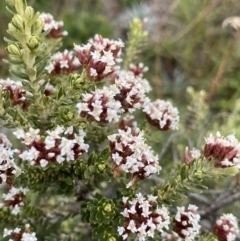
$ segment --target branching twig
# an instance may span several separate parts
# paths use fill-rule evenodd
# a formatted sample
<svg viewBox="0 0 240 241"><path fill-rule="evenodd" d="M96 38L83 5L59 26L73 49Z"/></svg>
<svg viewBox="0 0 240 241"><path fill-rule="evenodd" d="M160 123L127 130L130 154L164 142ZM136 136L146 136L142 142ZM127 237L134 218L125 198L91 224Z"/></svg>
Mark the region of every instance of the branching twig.
<svg viewBox="0 0 240 241"><path fill-rule="evenodd" d="M182 133L183 135L183 131L180 131L175 133L171 135L170 135L165 144L162 148L162 149L159 155L159 160L161 160L161 159L166 152L172 140L176 137L181 135Z"/></svg>
<svg viewBox="0 0 240 241"><path fill-rule="evenodd" d="M212 214L221 208L228 205L233 203L238 200L240 200L240 192L238 192L226 198L221 200L222 201L213 202L211 206L205 211L200 212L201 217L203 218L208 216Z"/></svg>

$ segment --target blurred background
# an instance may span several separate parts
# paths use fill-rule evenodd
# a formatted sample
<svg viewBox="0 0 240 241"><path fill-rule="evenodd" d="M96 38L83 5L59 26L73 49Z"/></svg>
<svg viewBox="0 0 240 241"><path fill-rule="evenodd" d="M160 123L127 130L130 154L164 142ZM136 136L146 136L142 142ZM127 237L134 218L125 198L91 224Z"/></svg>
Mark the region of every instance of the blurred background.
<svg viewBox="0 0 240 241"><path fill-rule="evenodd" d="M237 16L240 11L239 0L183 0L100 0L63 0L59 1L49 0L29 0L28 3L40 12L49 12L58 20L64 21L64 27L68 32L68 37L64 38L64 48L72 49L74 43L78 44L86 42L97 33L110 38L121 38L125 41L129 23L135 16L148 19L147 28L149 32L149 40L147 44L141 61L149 65L148 79L154 86L154 97L170 97L186 105L185 91L188 86L192 86L197 90L203 89L208 90L208 103L215 111L231 109L233 103L238 96L239 89L238 84L240 72L239 67L240 41L237 33L230 29L222 30L222 21L231 16ZM7 25L11 17L5 9L5 1L0 1L0 21L2 29L0 33L0 77L8 76L8 66L2 63L2 58L7 58L3 38L6 34Z"/></svg>

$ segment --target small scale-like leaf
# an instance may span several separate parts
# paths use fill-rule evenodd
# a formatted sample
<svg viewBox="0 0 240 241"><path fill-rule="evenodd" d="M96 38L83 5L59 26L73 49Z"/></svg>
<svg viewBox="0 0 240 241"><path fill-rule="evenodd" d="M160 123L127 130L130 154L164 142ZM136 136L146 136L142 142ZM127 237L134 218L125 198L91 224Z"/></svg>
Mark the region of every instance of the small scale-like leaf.
<svg viewBox="0 0 240 241"><path fill-rule="evenodd" d="M110 182L111 180L110 176L105 172L104 171L103 176L105 181Z"/></svg>
<svg viewBox="0 0 240 241"><path fill-rule="evenodd" d="M41 85L39 88L39 92L42 93L43 93L48 82L46 79Z"/></svg>
<svg viewBox="0 0 240 241"><path fill-rule="evenodd" d="M62 85L59 89L57 97L58 101L64 94L64 91Z"/></svg>
<svg viewBox="0 0 240 241"><path fill-rule="evenodd" d="M181 167L180 174L180 176L182 181L186 179L188 175L188 166L184 165Z"/></svg>
<svg viewBox="0 0 240 241"><path fill-rule="evenodd" d="M5 42L12 44L15 44L17 42L12 40L11 40L5 37L3 38Z"/></svg>
<svg viewBox="0 0 240 241"><path fill-rule="evenodd" d="M109 158L110 152L110 148L108 147L106 147L101 153L99 156L99 160L100 158L105 161Z"/></svg>
<svg viewBox="0 0 240 241"><path fill-rule="evenodd" d="M87 168L84 173L84 177L87 179L89 179L91 177L91 173Z"/></svg>
<svg viewBox="0 0 240 241"><path fill-rule="evenodd" d="M70 176L66 177L65 176L64 180L66 184L71 185L73 184L73 181Z"/></svg>
<svg viewBox="0 0 240 241"><path fill-rule="evenodd" d="M22 81L22 86L23 84L24 89L30 92L33 92L34 90L28 81Z"/></svg>
<svg viewBox="0 0 240 241"><path fill-rule="evenodd" d="M46 61L42 61L37 67L37 76L38 76L42 73L45 68L47 64L47 62Z"/></svg>
<svg viewBox="0 0 240 241"><path fill-rule="evenodd" d="M23 61L22 60L12 59L6 60L8 59L3 59L3 62L8 63L6 64L19 65L23 64Z"/></svg>
<svg viewBox="0 0 240 241"><path fill-rule="evenodd" d="M89 165L94 164L97 158L97 155L93 152L92 152L88 159L88 163Z"/></svg>
<svg viewBox="0 0 240 241"><path fill-rule="evenodd" d="M15 75L14 76L23 80L29 80L29 76L26 74L18 71L12 70L10 70L11 74Z"/></svg>

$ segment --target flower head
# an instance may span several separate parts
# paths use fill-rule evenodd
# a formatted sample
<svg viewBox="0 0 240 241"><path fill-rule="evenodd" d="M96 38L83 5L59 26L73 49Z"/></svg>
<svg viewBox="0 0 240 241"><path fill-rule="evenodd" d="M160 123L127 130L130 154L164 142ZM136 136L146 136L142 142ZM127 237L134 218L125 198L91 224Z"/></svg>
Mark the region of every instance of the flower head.
<svg viewBox="0 0 240 241"><path fill-rule="evenodd" d="M153 152L149 146L145 142L142 132L137 133L133 136L131 128L126 129L128 130L118 130L118 134L115 134L107 137L110 141L110 145L112 156L114 170L116 175L123 171L127 173L132 173L132 179L126 187L129 187L135 182L137 178L141 179L141 180L146 178L152 174L157 173L161 170L161 168L158 163L158 156L155 156Z"/></svg>
<svg viewBox="0 0 240 241"><path fill-rule="evenodd" d="M189 153L188 147L185 148L184 156L184 160L185 164L189 166L194 159L196 159L200 158L201 154L200 150L199 150L195 148L193 148Z"/></svg>
<svg viewBox="0 0 240 241"><path fill-rule="evenodd" d="M14 150L12 149L12 145L5 135L4 134L0 134L0 184L3 183L7 183L11 186L12 184L11 177L15 175L17 176L18 175L21 173L21 169L15 164L13 156L14 154Z"/></svg>
<svg viewBox="0 0 240 241"><path fill-rule="evenodd" d="M62 21L58 21L54 20L53 16L51 14L47 13L41 13L39 17L44 21L44 25L43 30L46 31L50 30L50 31L47 36L47 37L52 38L59 38L67 35L68 34L67 31L62 31L61 28L63 27L64 23Z"/></svg>
<svg viewBox="0 0 240 241"><path fill-rule="evenodd" d="M122 108L126 111L133 112L136 108L140 108L143 104L145 99L145 94L149 92L151 88L147 80L134 76L134 74L129 71L120 71L116 73L116 77L114 82L119 90L119 94L115 96L115 99L119 100L121 102Z"/></svg>
<svg viewBox="0 0 240 241"><path fill-rule="evenodd" d="M82 153L87 152L89 146L84 143L85 132L80 129L78 133L73 133L72 128L68 128L65 130L62 126L58 126L53 130L47 130L45 138L40 137L39 133L39 129L34 129L30 128L29 132L24 132L21 128L13 133L22 143L26 145L29 149L24 151L18 151L19 157L23 160L29 161L33 165L40 165L44 168L50 162L56 162L61 163L64 161L73 161L77 159Z"/></svg>
<svg viewBox="0 0 240 241"><path fill-rule="evenodd" d="M16 241L37 241L36 233L34 232L30 232L30 225L26 223L24 231L21 231L21 228L15 228L14 230L6 229L5 227L3 237L10 236L11 236L12 239L9 240Z"/></svg>
<svg viewBox="0 0 240 241"><path fill-rule="evenodd" d="M122 111L120 102L114 99L114 96L119 92L115 85L111 85L110 87L105 87L102 89L97 89L91 93L89 93L83 94L83 101L77 104L78 111L81 117L87 118L88 121L95 121L101 123L118 122Z"/></svg>
<svg viewBox="0 0 240 241"><path fill-rule="evenodd" d="M236 166L240 169L240 144L234 135L229 135L225 137L223 136L222 136L218 131L214 137L212 134L208 137L204 139L206 143L204 149L204 156L209 160L214 160L215 162L215 166L217 167L221 167L223 168L231 166Z"/></svg>
<svg viewBox="0 0 240 241"><path fill-rule="evenodd" d="M124 211L121 213L125 220L124 224L118 228L118 233L125 239L132 233L137 235L140 241L144 241L148 237L154 237L155 230L162 232L165 227L167 230L170 222L169 212L166 207L162 206L160 209L156 204L157 197L150 195L144 197L141 193L137 193L136 198L130 200L123 196L124 207Z"/></svg>
<svg viewBox="0 0 240 241"><path fill-rule="evenodd" d="M3 194L2 197L4 201L5 202L0 205L3 207L9 207L13 210L10 212L15 215L19 213L20 211L20 207L24 206L24 204L23 199L28 191L28 188L24 188L20 187L20 188L11 187L11 188L7 194Z"/></svg>
<svg viewBox="0 0 240 241"><path fill-rule="evenodd" d="M29 103L27 99L26 98L26 94L28 94L29 96L30 93L26 91L22 88L22 83L19 81L14 81L8 78L6 80L0 79L0 85L4 86L3 87L3 91L6 93L9 93L9 96L12 102L12 105L19 105L24 109L26 109L29 105Z"/></svg>
<svg viewBox="0 0 240 241"><path fill-rule="evenodd" d="M185 240L193 240L197 234L198 234L200 229L200 225L198 224L200 220L200 215L196 213L196 212L198 208L194 205L189 205L186 211L185 208L186 207L177 207L177 213L174 218L174 224L173 231L178 234L178 236L184 239Z"/></svg>
<svg viewBox="0 0 240 241"><path fill-rule="evenodd" d="M220 241L234 241L239 233L239 231L237 219L233 214L223 214L216 222L213 228L213 233L218 237Z"/></svg>
<svg viewBox="0 0 240 241"><path fill-rule="evenodd" d="M89 80L94 81L100 81L106 77L114 73L119 67L116 66L116 64L122 61L121 56L121 50L124 45L121 40L116 41L105 38L99 35L95 35L94 39L90 39L88 44L84 45L75 45L74 49L77 57L82 65L86 70L87 76Z"/></svg>
<svg viewBox="0 0 240 241"><path fill-rule="evenodd" d="M177 108L172 106L171 103L163 100L157 100L153 102L152 102L148 99L147 98L144 104L144 109L142 110L146 113L146 117L149 123L161 130L178 129L179 115L178 109Z"/></svg>
<svg viewBox="0 0 240 241"><path fill-rule="evenodd" d="M46 70L51 74L57 74L64 73L68 74L80 68L81 65L78 59L74 56L72 51L64 50L64 52L58 52L51 56L49 64L46 66Z"/></svg>

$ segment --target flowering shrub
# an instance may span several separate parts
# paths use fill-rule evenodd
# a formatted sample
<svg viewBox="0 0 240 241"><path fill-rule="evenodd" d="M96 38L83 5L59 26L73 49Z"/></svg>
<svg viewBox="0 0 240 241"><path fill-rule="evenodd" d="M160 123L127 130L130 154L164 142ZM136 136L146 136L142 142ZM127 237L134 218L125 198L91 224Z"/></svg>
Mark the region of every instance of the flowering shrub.
<svg viewBox="0 0 240 241"><path fill-rule="evenodd" d="M159 99L151 101L150 97L151 85L144 76L148 69L142 62L138 63L137 57L142 45L147 40L147 33L144 29L146 22L136 18L131 23L128 40L125 45L122 40L113 40L96 35L85 44L75 44L72 50L59 51L62 38L68 34L63 28L63 22L55 21L51 14L39 14L23 0L6 0L8 10L13 16L7 31L12 39L4 38L8 45L6 49L9 55L8 63L13 79L0 80L0 115L4 127L11 129L13 135L0 134L0 180L3 192L0 207L1 226L4 230L3 236L15 241L44 240L84 240L116 241L121 239L128 240L217 240L235 240L239 232L236 217L231 214L225 214L216 223L213 229L201 229L201 212L196 205L178 207L175 203L181 201L188 193L198 192L207 187L209 179L225 178L235 176L239 173L239 141L232 135L225 137L218 133L206 138L205 148L182 151L182 157L177 164L172 164L170 175L162 162L162 151L159 156L151 145L151 134L160 133L165 138L164 133L184 128L180 123L179 110L168 101ZM196 107L194 102L189 107L190 112ZM205 216L215 207L210 206ZM203 100L199 100L199 109L203 104ZM204 94L193 95L196 99ZM192 127L191 123L184 123L188 126Z"/></svg>

